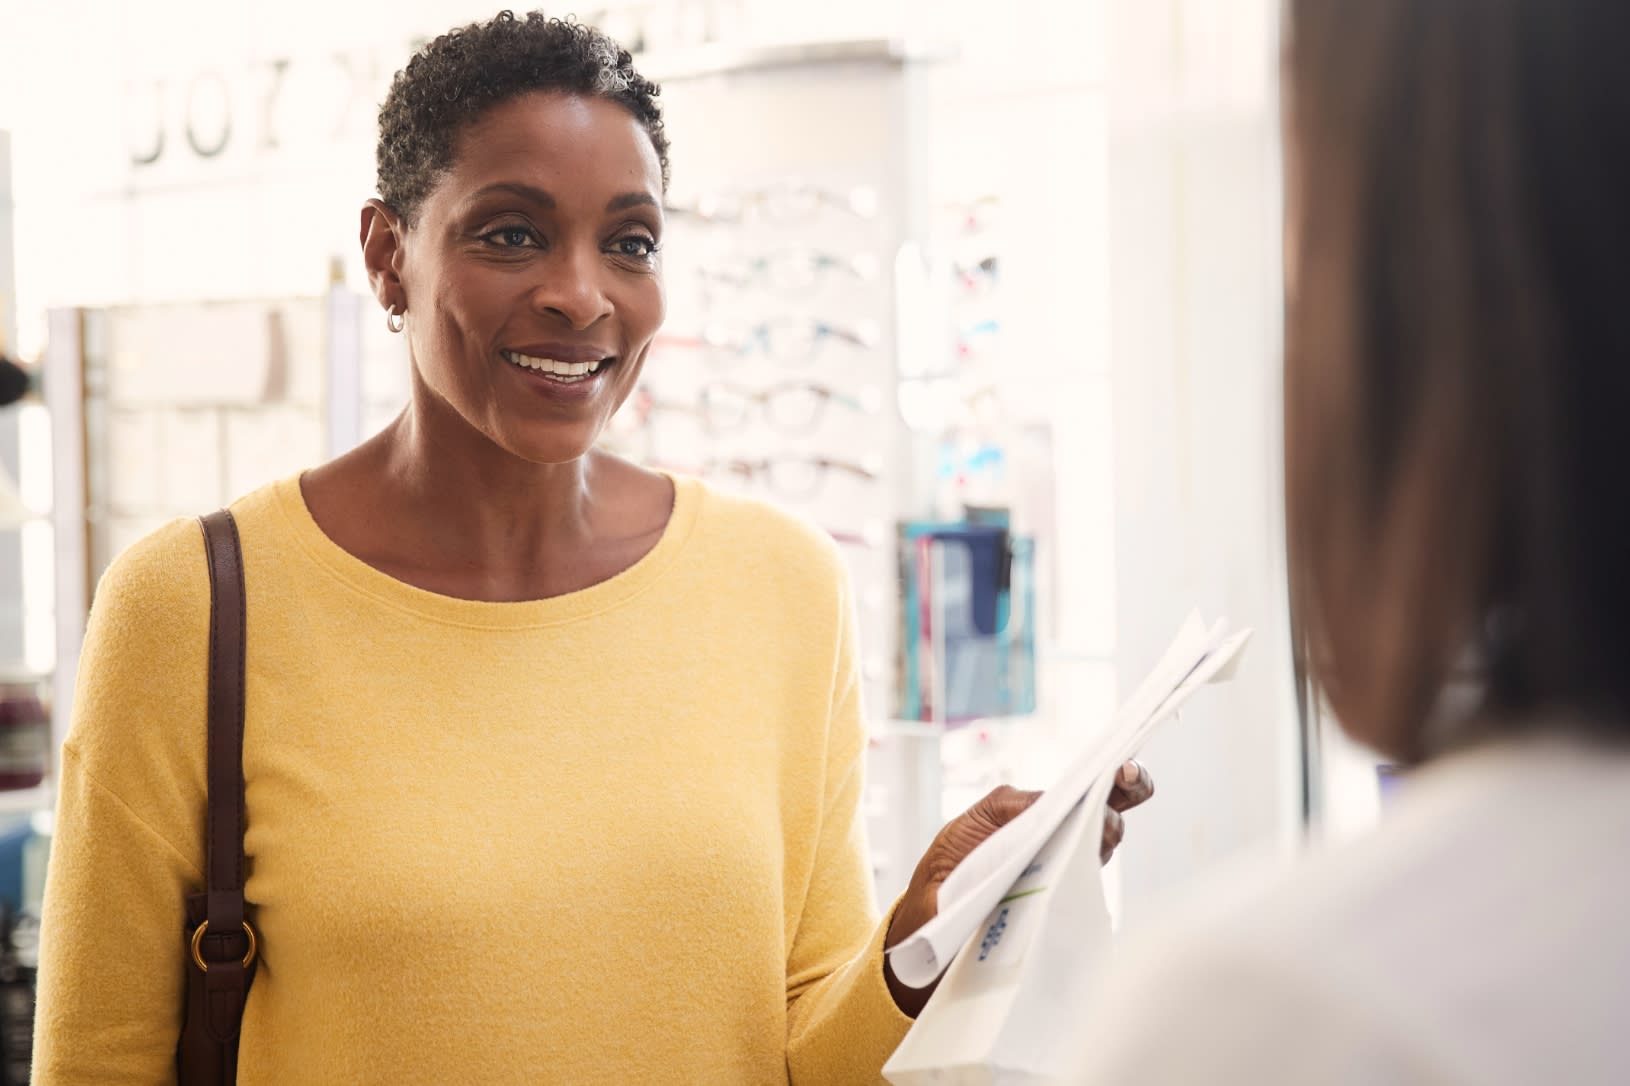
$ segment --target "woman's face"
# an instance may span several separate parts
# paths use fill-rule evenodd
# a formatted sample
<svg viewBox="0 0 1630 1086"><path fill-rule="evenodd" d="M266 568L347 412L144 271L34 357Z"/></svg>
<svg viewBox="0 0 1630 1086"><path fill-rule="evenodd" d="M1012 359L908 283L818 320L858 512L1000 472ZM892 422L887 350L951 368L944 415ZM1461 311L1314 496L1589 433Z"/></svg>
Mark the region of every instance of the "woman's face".
<svg viewBox="0 0 1630 1086"><path fill-rule="evenodd" d="M607 100L557 93L531 93L494 107L459 137L452 168L422 204L418 221L402 236L396 264L407 306L406 331L424 390L505 451L533 463L564 463L583 456L636 384L649 347L664 318L665 300L657 250L663 230L661 166L648 135L629 112Z"/></svg>

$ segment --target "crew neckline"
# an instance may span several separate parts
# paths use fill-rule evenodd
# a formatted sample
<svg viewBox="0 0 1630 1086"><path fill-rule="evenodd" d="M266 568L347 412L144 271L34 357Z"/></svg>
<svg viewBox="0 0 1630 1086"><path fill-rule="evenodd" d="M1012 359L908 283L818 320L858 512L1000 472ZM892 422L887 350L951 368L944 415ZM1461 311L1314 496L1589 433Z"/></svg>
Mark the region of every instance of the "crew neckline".
<svg viewBox="0 0 1630 1086"><path fill-rule="evenodd" d="M336 543L317 523L305 501L298 474L273 484L277 505L297 545L325 571L354 590L390 607L441 623L484 628L514 628L552 625L584 619L622 605L647 589L671 567L692 533L702 498L702 487L697 480L663 471L673 486L674 497L669 519L654 547L630 567L603 581L563 595L524 601L481 601L449 596L406 583L372 566Z"/></svg>

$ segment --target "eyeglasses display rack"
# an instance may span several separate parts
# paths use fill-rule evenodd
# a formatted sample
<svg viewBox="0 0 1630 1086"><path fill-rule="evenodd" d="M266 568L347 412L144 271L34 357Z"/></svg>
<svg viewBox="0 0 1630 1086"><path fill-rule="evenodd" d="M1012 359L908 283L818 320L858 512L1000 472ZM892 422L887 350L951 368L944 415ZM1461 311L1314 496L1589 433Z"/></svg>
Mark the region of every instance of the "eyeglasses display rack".
<svg viewBox="0 0 1630 1086"><path fill-rule="evenodd" d="M608 443L645 462L701 474L719 485L766 497L803 515L838 541L854 585L867 716L872 728L867 811L878 893L886 899L905 885L913 864L944 820L950 784L990 776L992 744L953 738L944 700L925 711L911 698L912 623L902 531L991 494L960 464L944 469L948 449L968 450L948 438L976 396L965 354L989 360L1001 330L992 308L999 266L987 225L1000 211L990 199L949 210L934 203L931 78L945 51L895 41L851 41L648 56L641 68L661 83L674 158L664 255L670 312L637 398L615 423ZM920 663L957 695L984 682L1006 695L1011 627L977 637L923 642ZM1034 586L1032 541L1014 539L1024 570L1028 699L981 702L978 708L1007 717L1034 707ZM958 543L936 543L940 590L931 601L942 634L960 619L951 588L970 585ZM919 409L924 388L952 405L937 424ZM1003 562L1010 560L1008 532L1001 530Z"/></svg>

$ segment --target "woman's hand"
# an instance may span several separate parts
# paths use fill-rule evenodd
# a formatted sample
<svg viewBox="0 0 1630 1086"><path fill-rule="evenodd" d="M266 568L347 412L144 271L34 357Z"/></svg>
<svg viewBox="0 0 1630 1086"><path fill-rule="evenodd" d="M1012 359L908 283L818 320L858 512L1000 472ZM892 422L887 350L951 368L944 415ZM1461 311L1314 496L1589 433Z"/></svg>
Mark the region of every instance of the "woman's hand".
<svg viewBox="0 0 1630 1086"><path fill-rule="evenodd" d="M891 947L905 940L936 915L938 890L958 864L998 828L1019 815L1040 797L1041 792L1021 791L1005 785L992 791L942 829L918 864L893 917L885 945ZM1121 769L1108 803L1100 851L1101 862L1107 862L1126 832L1122 812L1149 800L1155 790L1151 776L1137 762L1127 762ZM910 988L897 981L885 958L886 979L898 1008L914 1018L926 1003L938 982L921 989Z"/></svg>

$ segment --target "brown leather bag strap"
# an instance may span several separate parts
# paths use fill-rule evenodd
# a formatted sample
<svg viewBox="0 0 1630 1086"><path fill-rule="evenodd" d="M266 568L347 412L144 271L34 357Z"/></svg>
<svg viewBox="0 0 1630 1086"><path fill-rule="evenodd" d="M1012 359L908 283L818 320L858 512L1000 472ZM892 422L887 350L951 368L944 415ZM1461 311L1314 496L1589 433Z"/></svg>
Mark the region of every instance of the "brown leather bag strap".
<svg viewBox="0 0 1630 1086"><path fill-rule="evenodd" d="M205 1030L214 1040L235 1046L255 956L255 935L246 922L244 891L244 781L242 761L245 711L246 595L240 540L234 518L224 509L202 518L211 584L208 694L206 874L205 928L193 941L198 958L210 966L202 975Z"/></svg>
<svg viewBox="0 0 1630 1086"><path fill-rule="evenodd" d="M246 597L239 537L233 516L223 509L202 518L211 581L211 609L208 686L208 733L207 756L208 807L206 881L211 898L210 927L236 929L242 921L244 811L242 757L244 714ZM236 896L237 917L217 916L214 899L226 900Z"/></svg>

